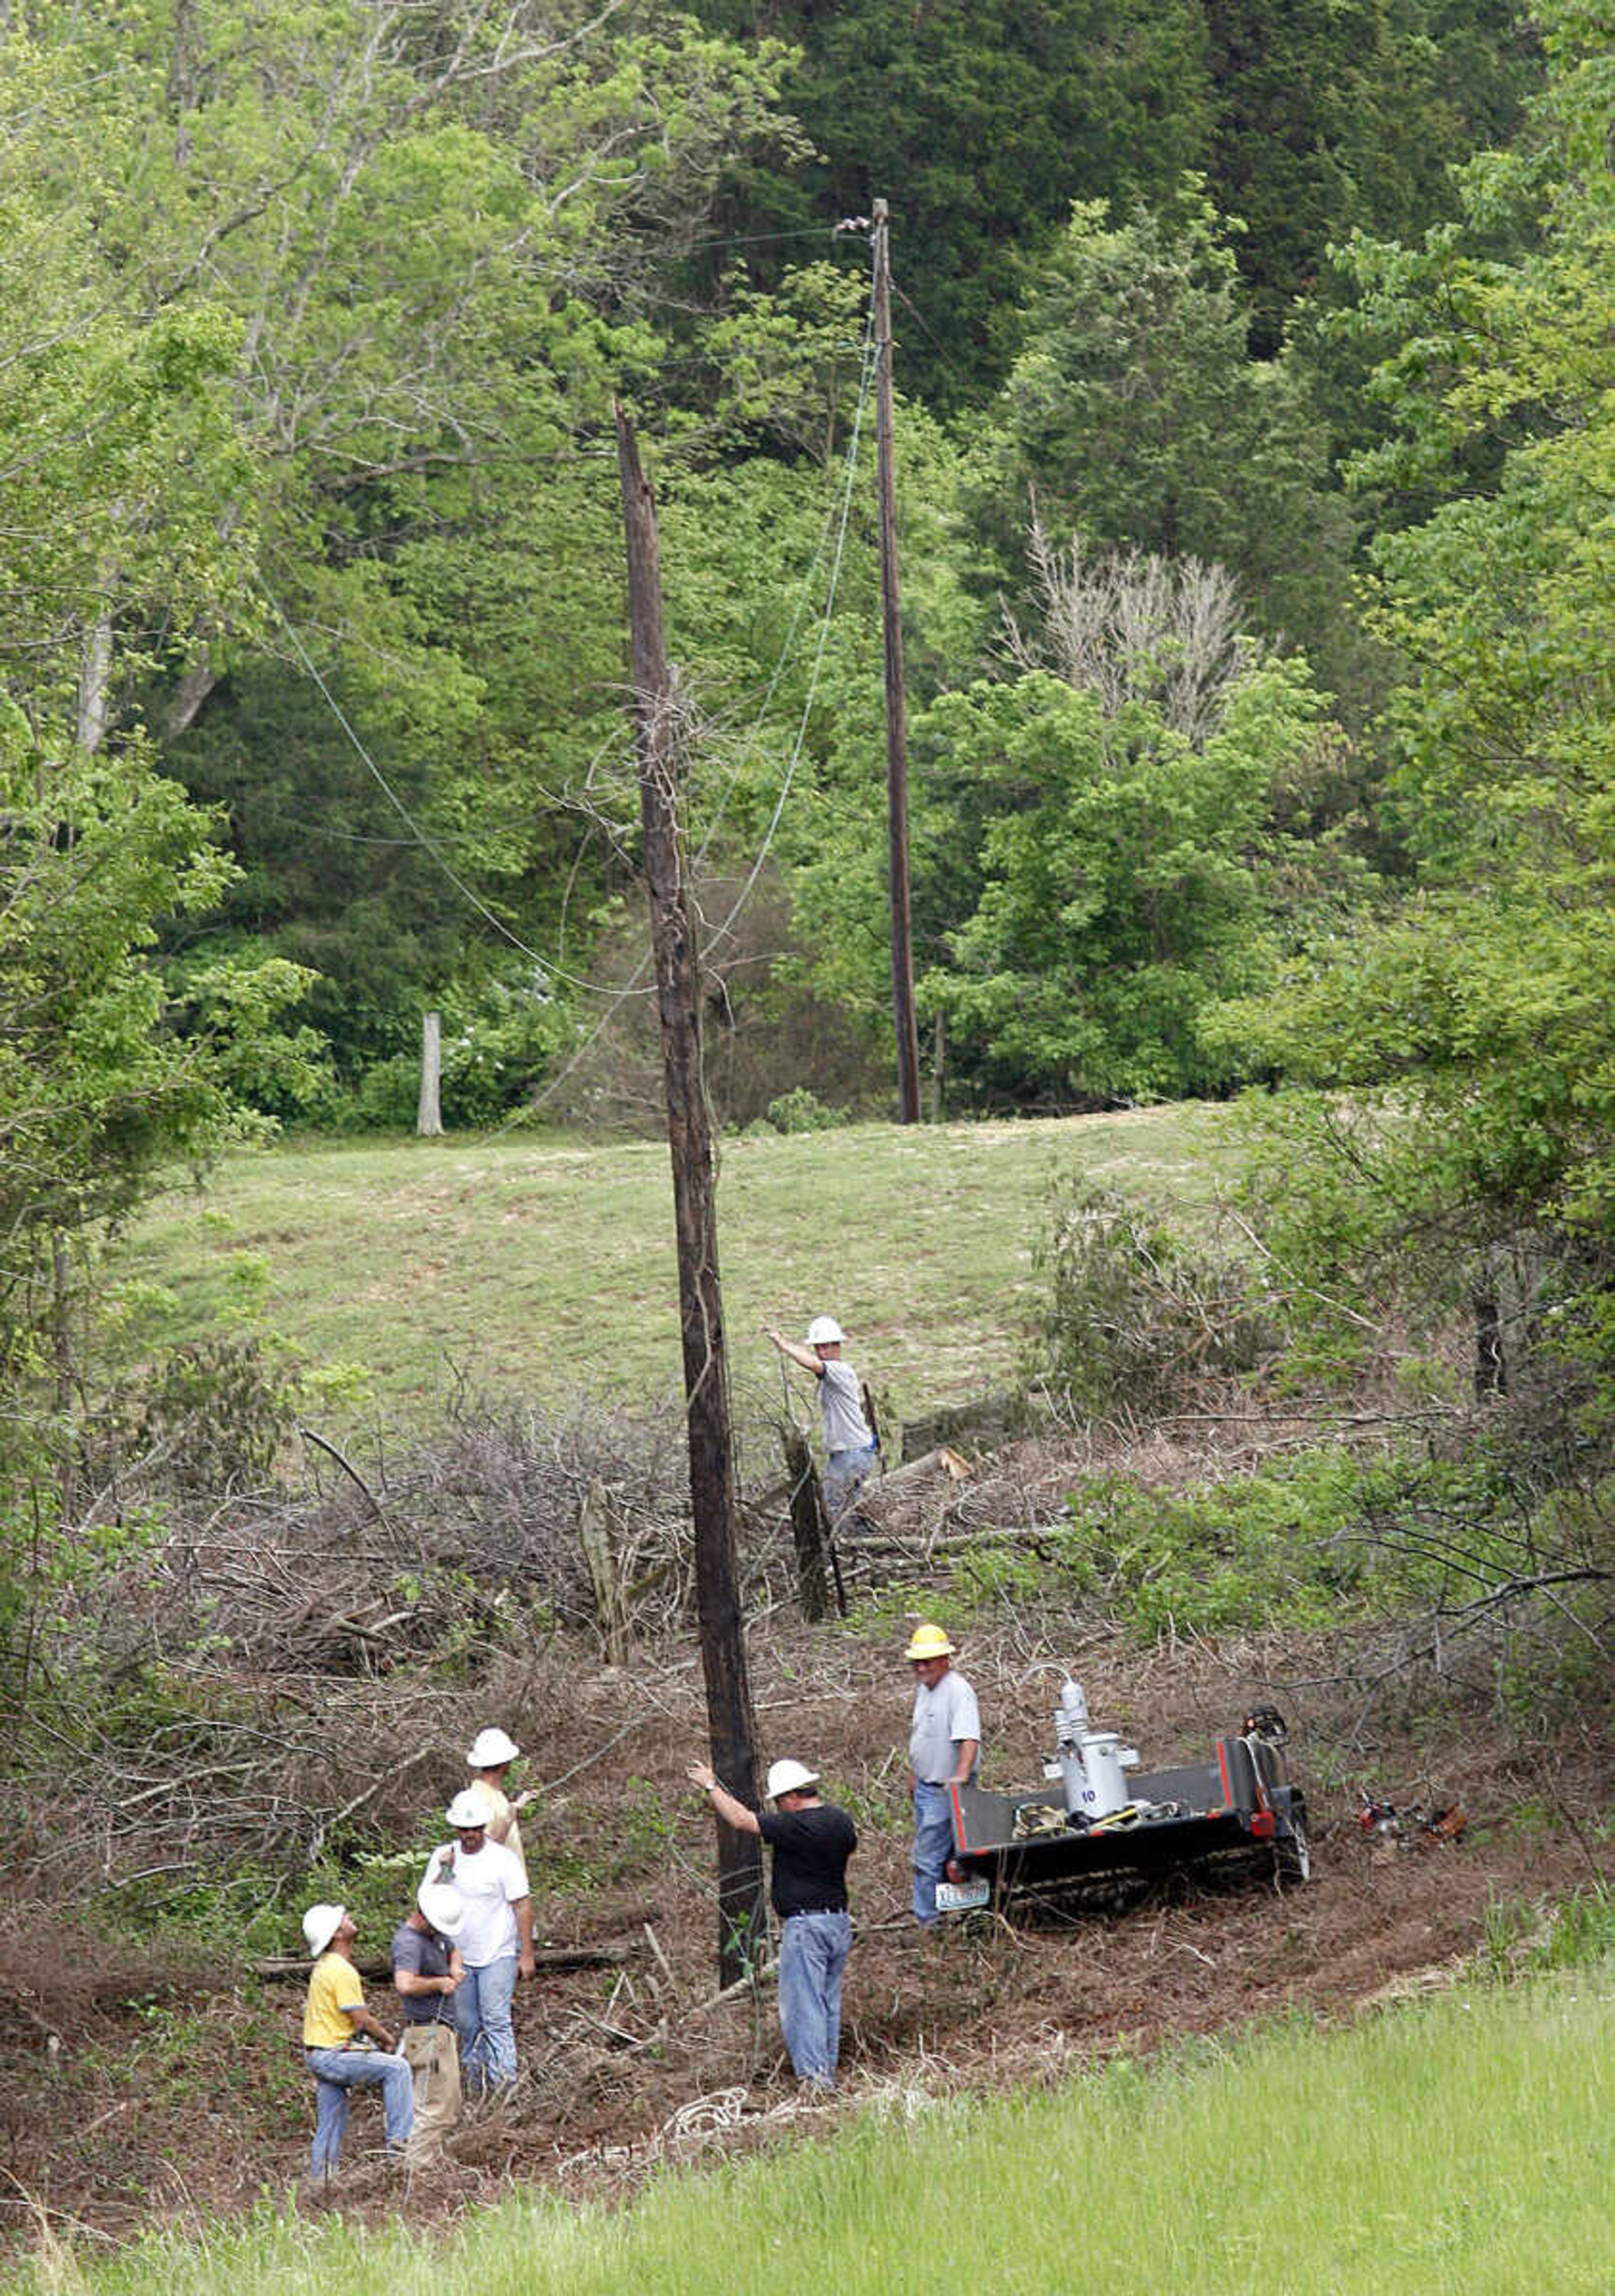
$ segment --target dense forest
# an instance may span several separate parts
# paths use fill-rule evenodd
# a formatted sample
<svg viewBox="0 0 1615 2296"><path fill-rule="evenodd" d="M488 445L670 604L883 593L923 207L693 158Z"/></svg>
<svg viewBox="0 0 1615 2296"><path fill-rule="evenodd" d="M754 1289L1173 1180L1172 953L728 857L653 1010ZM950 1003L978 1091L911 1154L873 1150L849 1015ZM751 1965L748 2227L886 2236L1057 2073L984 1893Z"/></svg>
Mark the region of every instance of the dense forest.
<svg viewBox="0 0 1615 2296"><path fill-rule="evenodd" d="M0 365L0 1350L13 1375L66 1405L71 1254L173 1166L277 1124L364 1130L411 1120L423 1011L445 1015L447 1121L644 1120L654 1103L611 404L632 409L656 480L719 1116L809 1123L890 1109L879 570L872 460L871 204L890 200L919 1013L932 1106L942 1115L1090 1109L1264 1086L1284 1186L1269 1238L1336 1278L1333 1300L1493 1297L1509 1253L1520 1330L1601 1360L1609 1342L1611 62L1596 7L1484 0L1047 0L1047 5L570 7L570 0L37 1L6 12Z"/></svg>

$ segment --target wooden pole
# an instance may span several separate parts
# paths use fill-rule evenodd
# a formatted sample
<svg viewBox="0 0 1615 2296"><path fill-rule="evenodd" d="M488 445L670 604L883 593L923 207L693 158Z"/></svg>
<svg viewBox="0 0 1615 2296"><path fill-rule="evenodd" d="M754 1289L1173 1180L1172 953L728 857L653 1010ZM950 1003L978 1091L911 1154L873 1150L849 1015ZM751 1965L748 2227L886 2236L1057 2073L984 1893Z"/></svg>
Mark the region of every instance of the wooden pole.
<svg viewBox="0 0 1615 2296"><path fill-rule="evenodd" d="M619 406L616 420L627 564L633 696L640 780L644 857L658 988L675 1207L699 1625L713 1768L735 1798L757 1808L755 1727L738 1586L736 1513L708 1106L704 1090L694 931L685 882L677 805L678 741L663 630L658 538L652 491L642 474L633 426ZM759 1841L719 1824L719 1981L731 1983L746 1972L765 1934Z"/></svg>
<svg viewBox="0 0 1615 2296"><path fill-rule="evenodd" d="M825 1525L818 1482L806 1439L794 1424L786 1421L781 1429L790 1493L789 1505L798 1569L799 1597L803 1617L811 1622L827 1618L830 1605L826 1555Z"/></svg>
<svg viewBox="0 0 1615 2296"><path fill-rule="evenodd" d="M443 1131L440 1111L441 1043L440 1013L430 1010L422 1014L422 1062L417 1115L417 1135L421 1136L439 1136Z"/></svg>
<svg viewBox="0 0 1615 2296"><path fill-rule="evenodd" d="M873 201L873 305L876 354L877 455L887 733L890 936L899 1121L918 1124L921 1114L917 1034L914 1011L909 871L906 699L896 528L889 209L884 199Z"/></svg>

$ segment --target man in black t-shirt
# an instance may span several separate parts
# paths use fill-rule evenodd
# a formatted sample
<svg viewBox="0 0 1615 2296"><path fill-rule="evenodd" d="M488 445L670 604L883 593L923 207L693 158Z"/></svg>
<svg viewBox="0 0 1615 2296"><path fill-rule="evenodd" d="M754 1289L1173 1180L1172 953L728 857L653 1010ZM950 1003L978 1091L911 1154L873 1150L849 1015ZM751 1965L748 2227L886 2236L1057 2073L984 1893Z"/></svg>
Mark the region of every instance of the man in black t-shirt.
<svg viewBox="0 0 1615 2296"><path fill-rule="evenodd" d="M429 1880L422 1883L414 1907L395 1931L390 1950L394 1983L403 2003L400 2053L413 2070L416 2120L411 2143L411 2161L422 2164L439 2156L445 2136L462 2119L462 2085L454 1997L464 1975L462 1956L453 1941L463 1923L464 1912L459 1891L451 1885Z"/></svg>
<svg viewBox="0 0 1615 2296"><path fill-rule="evenodd" d="M814 2090L833 2091L839 2047L842 1972L853 1937L846 1890L846 1868L858 1837L847 1812L819 1799L816 1775L794 1760L780 1760L769 1770L767 1792L775 1809L759 1816L726 1791L707 1764L691 1765L687 1775L709 1795L721 1819L736 1830L758 1834L772 1849L772 1902L783 1923L779 1969L779 2016L783 2037L798 2079Z"/></svg>

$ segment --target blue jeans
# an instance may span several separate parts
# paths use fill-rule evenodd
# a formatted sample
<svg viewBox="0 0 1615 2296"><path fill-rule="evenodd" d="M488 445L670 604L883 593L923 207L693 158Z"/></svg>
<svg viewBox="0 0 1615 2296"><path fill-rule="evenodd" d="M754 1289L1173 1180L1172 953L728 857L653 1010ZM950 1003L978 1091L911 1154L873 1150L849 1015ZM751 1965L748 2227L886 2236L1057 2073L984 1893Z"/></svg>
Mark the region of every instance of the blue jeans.
<svg viewBox="0 0 1615 2296"><path fill-rule="evenodd" d="M385 2141L389 2155L399 2154L414 2127L413 2074L403 2058L379 2051L306 2048L305 2061L316 2084L316 2122L310 2159L310 2177L316 2183L334 2175L348 2117L352 2087L380 2085L383 2092Z"/></svg>
<svg viewBox="0 0 1615 2296"><path fill-rule="evenodd" d="M512 2086L516 2079L517 2061L511 2007L517 1977L517 1956L503 1956L479 1968L468 1967L453 1999L461 2044L462 2069L466 2093L473 2098Z"/></svg>
<svg viewBox="0 0 1615 2296"><path fill-rule="evenodd" d="M921 1781L916 1783L914 1796L914 1836L912 1860L914 1869L913 1909L915 1921L925 1927L939 1920L935 1891L955 1848L951 1808L947 1788Z"/></svg>
<svg viewBox="0 0 1615 2296"><path fill-rule="evenodd" d="M844 1910L798 1914L788 1916L783 1923L778 1974L778 2007L781 2028L798 2079L832 2089L839 2050L842 1973L853 1938L850 1915Z"/></svg>
<svg viewBox="0 0 1615 2296"><path fill-rule="evenodd" d="M826 1511L832 1527L855 1504L862 1488L879 1456L878 1446L873 1444L858 1448L829 1451L822 1484Z"/></svg>

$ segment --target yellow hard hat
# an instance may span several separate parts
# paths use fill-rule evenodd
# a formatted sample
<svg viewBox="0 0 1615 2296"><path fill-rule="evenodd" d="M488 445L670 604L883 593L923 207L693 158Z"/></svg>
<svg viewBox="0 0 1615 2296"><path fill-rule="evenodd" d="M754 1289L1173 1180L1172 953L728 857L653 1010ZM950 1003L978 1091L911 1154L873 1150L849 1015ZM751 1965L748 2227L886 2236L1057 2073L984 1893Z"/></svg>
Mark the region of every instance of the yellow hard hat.
<svg viewBox="0 0 1615 2296"><path fill-rule="evenodd" d="M905 1654L908 1660L924 1660L955 1654L955 1646L940 1627L933 1623L923 1623L916 1626Z"/></svg>

